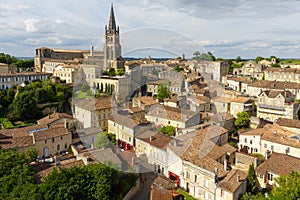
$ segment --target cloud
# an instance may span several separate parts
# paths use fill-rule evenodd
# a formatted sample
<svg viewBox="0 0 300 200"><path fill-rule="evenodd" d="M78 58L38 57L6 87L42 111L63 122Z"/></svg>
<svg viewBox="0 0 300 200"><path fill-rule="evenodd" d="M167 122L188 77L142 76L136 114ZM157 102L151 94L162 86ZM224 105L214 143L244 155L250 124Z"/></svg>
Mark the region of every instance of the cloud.
<svg viewBox="0 0 300 200"><path fill-rule="evenodd" d="M48 34L52 34L56 32L54 31L58 29L62 26L67 26L69 25L65 22L61 20L58 20L52 21L48 19L27 19L24 21L26 33L27 32L30 33L37 33Z"/></svg>
<svg viewBox="0 0 300 200"><path fill-rule="evenodd" d="M0 16L3 17L8 17L10 14L19 13L30 8L30 6L21 4L15 5L16 4L6 3L1 3L0 6L0 11L1 9Z"/></svg>

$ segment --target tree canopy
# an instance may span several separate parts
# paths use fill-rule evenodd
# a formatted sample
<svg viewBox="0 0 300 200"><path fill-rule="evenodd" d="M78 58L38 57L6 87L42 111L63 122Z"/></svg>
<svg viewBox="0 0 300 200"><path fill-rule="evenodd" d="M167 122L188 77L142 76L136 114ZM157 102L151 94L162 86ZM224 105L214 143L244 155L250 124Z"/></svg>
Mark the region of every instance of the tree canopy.
<svg viewBox="0 0 300 200"><path fill-rule="evenodd" d="M41 184L36 184L35 180L33 176L35 172L30 162L35 159L36 150L32 149L27 150L25 154L16 152L12 150L6 150L0 149L0 199L34 199L43 199L47 200L58 199L93 199L121 200L129 190L135 183L137 179L136 174L124 174L117 170L104 164L91 164L79 167L75 167L54 169L53 172L47 175Z"/></svg>
<svg viewBox="0 0 300 200"><path fill-rule="evenodd" d="M248 113L244 111L240 112L237 115L237 119L235 121L235 125L238 129L247 128L249 127L250 119L250 117Z"/></svg>
<svg viewBox="0 0 300 200"><path fill-rule="evenodd" d="M158 87L157 98L161 100L166 99L164 98L168 98L170 97L170 93L167 85L163 84L159 84Z"/></svg>
<svg viewBox="0 0 300 200"><path fill-rule="evenodd" d="M104 132L102 132L98 134L95 140L95 146L97 149L106 148L113 148L116 143L116 135L111 133L109 133L106 131Z"/></svg>
<svg viewBox="0 0 300 200"><path fill-rule="evenodd" d="M291 200L296 199L294 200L299 199L300 195L300 172L295 172L291 171L288 175L279 176L279 177L275 179L277 184L276 184L271 193L271 199L287 199Z"/></svg>

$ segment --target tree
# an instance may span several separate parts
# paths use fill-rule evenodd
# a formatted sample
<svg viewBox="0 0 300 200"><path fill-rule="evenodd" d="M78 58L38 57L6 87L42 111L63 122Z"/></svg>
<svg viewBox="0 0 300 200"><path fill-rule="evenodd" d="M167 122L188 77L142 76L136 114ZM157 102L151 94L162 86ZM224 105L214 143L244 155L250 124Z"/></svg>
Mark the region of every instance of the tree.
<svg viewBox="0 0 300 200"><path fill-rule="evenodd" d="M215 61L216 59L214 55L210 52L208 52L210 62L211 61Z"/></svg>
<svg viewBox="0 0 300 200"><path fill-rule="evenodd" d="M282 175L275 179L276 183L271 193L271 199L299 199L300 195L300 172L296 172L292 171L287 175Z"/></svg>
<svg viewBox="0 0 300 200"><path fill-rule="evenodd" d="M109 71L109 76L112 76L110 77L115 76L116 76L116 73L114 68L110 68Z"/></svg>
<svg viewBox="0 0 300 200"><path fill-rule="evenodd" d="M256 64L257 63L260 61L264 60L264 58L260 56L257 56L255 60Z"/></svg>
<svg viewBox="0 0 300 200"><path fill-rule="evenodd" d="M29 162L36 161L38 154L38 152L35 148L31 147L27 150L26 149L25 156L25 157L28 161Z"/></svg>
<svg viewBox="0 0 300 200"><path fill-rule="evenodd" d="M115 73L117 75L121 76L125 74L124 68L119 68L121 69L117 69Z"/></svg>
<svg viewBox="0 0 300 200"><path fill-rule="evenodd" d="M157 98L161 100L166 99L164 98L168 98L170 97L170 93L168 89L168 86L164 84L159 84L158 87Z"/></svg>
<svg viewBox="0 0 300 200"><path fill-rule="evenodd" d="M240 56L239 56L234 60L237 62L241 62L242 60Z"/></svg>
<svg viewBox="0 0 300 200"><path fill-rule="evenodd" d="M175 136L176 130L176 128L172 126L162 126L164 127L160 127L159 130L161 132L168 135L169 136Z"/></svg>
<svg viewBox="0 0 300 200"><path fill-rule="evenodd" d="M185 70L180 66L176 66L174 69L174 71L179 72Z"/></svg>
<svg viewBox="0 0 300 200"><path fill-rule="evenodd" d="M108 135L110 134L106 131L104 132L102 132L98 134L95 140L95 148L99 149L104 148L113 148L114 146L111 140L113 140L113 137ZM114 139L115 141L115 136Z"/></svg>
<svg viewBox="0 0 300 200"><path fill-rule="evenodd" d="M250 119L250 117L248 113L244 111L240 112L237 115L237 119L235 121L235 125L238 129L247 128L249 127Z"/></svg>
<svg viewBox="0 0 300 200"><path fill-rule="evenodd" d="M248 174L247 190L247 191L253 194L256 194L258 191L258 189L256 185L256 175L254 167L254 166L253 162L249 167Z"/></svg>
<svg viewBox="0 0 300 200"><path fill-rule="evenodd" d="M34 93L26 91L22 92L24 93L19 93L13 101L11 105L10 106L11 113L10 114L12 119L15 120L20 119L24 120L33 119L39 114L39 109L37 106L37 104Z"/></svg>
<svg viewBox="0 0 300 200"><path fill-rule="evenodd" d="M192 54L196 57L200 57L200 55L201 55L199 51L197 51Z"/></svg>
<svg viewBox="0 0 300 200"><path fill-rule="evenodd" d="M1 165L0 172L0 199L41 199L37 191L38 189L37 185L34 184L33 173L34 173L29 163L30 161L26 155L21 153L18 153L12 150L6 150L0 149L0 167Z"/></svg>
<svg viewBox="0 0 300 200"><path fill-rule="evenodd" d="M281 65L278 63L276 63L272 65L272 67L281 68Z"/></svg>

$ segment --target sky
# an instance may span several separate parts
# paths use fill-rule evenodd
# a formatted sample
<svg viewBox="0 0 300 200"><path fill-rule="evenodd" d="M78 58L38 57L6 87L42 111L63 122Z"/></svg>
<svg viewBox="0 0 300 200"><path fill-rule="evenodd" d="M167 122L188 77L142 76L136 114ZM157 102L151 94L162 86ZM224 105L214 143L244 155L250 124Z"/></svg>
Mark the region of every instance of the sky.
<svg viewBox="0 0 300 200"><path fill-rule="evenodd" d="M210 51L217 57L228 58L235 58L239 56L243 58L254 58L258 56L268 57L272 55L282 58L300 58L300 0L162 0L113 0L117 25L120 25L122 52L123 58L132 56L139 57L176 57L185 54L189 59L195 51L205 52ZM88 49L93 45L96 50L103 50L104 28L109 19L110 8L112 1L106 0L55 0L47 1L25 0L0 0L0 52L8 53L12 55L33 57L36 48L44 46L52 48L71 49Z"/></svg>

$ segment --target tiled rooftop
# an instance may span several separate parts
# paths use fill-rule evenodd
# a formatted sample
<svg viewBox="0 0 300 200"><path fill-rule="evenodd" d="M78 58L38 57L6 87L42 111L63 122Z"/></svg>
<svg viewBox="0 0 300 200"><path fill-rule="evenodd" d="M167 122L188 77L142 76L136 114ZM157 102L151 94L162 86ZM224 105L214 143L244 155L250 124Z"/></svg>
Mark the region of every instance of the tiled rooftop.
<svg viewBox="0 0 300 200"><path fill-rule="evenodd" d="M111 97L104 97L106 98L98 99L94 98L82 99L82 100L80 99L73 103L77 106L86 110L92 111L96 110L107 109L112 108L114 105L114 103Z"/></svg>
<svg viewBox="0 0 300 200"><path fill-rule="evenodd" d="M247 177L247 172L239 170L234 169L233 168L219 184L219 187L232 193L236 191ZM238 175L239 177L239 182L238 179Z"/></svg>
<svg viewBox="0 0 300 200"><path fill-rule="evenodd" d="M255 169L256 172L260 174L265 174L266 172L270 172L279 175L285 175L292 171L295 171L300 172L300 159L286 155L283 154L273 153L272 152L271 156Z"/></svg>

